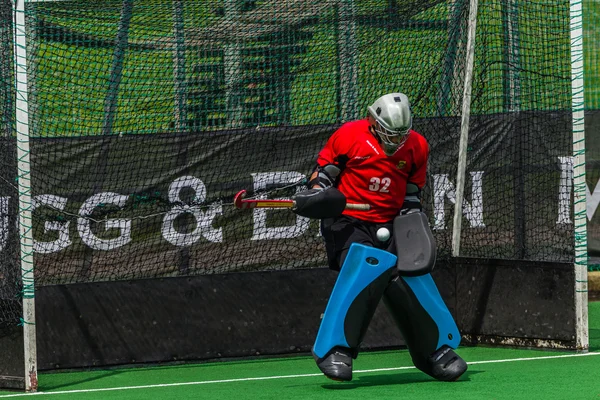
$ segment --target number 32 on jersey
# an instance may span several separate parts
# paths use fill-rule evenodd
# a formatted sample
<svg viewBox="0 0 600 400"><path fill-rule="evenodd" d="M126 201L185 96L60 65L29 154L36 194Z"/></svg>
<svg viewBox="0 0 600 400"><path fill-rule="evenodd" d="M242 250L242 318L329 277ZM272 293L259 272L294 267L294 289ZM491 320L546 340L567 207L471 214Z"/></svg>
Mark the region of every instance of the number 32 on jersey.
<svg viewBox="0 0 600 400"><path fill-rule="evenodd" d="M369 182L370 183L368 189L371 191L376 192L389 193L389 187L391 183L391 179L388 177L378 178L380 177L372 177Z"/></svg>

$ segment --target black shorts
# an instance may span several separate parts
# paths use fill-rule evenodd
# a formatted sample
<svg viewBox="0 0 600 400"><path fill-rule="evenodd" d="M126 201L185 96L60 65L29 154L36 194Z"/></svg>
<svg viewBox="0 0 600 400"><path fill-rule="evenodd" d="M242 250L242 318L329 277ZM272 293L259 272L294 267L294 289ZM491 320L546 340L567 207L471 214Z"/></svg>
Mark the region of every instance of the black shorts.
<svg viewBox="0 0 600 400"><path fill-rule="evenodd" d="M393 238L393 221L385 223L377 223L369 222L346 216L334 218L329 218L321 220L321 233L325 241L325 245L329 268L333 270L339 271L345 260L345 258L352 243L357 243L389 251L395 254L395 246ZM382 227L386 227L390 232L390 238L384 242L379 241L376 236L376 231Z"/></svg>

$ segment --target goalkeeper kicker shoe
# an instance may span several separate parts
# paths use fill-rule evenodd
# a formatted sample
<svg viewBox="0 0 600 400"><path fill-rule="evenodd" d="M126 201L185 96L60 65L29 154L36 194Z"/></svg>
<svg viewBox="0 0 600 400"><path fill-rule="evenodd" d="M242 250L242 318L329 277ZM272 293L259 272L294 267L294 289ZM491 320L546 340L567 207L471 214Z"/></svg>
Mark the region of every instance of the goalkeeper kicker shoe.
<svg viewBox="0 0 600 400"><path fill-rule="evenodd" d="M428 361L429 365L428 371L424 371L434 378L443 381L456 381L467 369L467 363L449 347L444 345L430 356Z"/></svg>
<svg viewBox="0 0 600 400"><path fill-rule="evenodd" d="M336 381L348 381L352 380L352 358L350 349L335 347L324 359L320 359L315 356L317 365L322 372L329 378Z"/></svg>

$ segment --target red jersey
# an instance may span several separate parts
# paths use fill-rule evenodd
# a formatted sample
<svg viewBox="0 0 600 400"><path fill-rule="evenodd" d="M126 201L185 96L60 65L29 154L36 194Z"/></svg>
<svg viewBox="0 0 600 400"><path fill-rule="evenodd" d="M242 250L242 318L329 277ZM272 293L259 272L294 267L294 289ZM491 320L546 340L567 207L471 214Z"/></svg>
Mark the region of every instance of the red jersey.
<svg viewBox="0 0 600 400"><path fill-rule="evenodd" d="M391 221L398 213L404 201L408 180L421 188L425 186L429 146L425 138L412 129L406 140L392 156L387 156L374 135L370 133L367 119L345 123L332 135L318 156L317 162L321 167L330 164L339 164L345 157L347 161L337 181L337 188L347 197L347 203L370 204L370 211L352 210L345 210L343 214L362 220L380 223Z"/></svg>

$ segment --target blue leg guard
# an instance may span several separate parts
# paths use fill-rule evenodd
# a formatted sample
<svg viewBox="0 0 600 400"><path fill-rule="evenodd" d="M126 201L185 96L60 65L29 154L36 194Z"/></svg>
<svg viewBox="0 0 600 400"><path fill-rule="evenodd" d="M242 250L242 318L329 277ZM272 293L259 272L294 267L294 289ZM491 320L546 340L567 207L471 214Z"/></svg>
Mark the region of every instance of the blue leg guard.
<svg viewBox="0 0 600 400"><path fill-rule="evenodd" d="M312 351L319 367L324 374L332 379L339 380L352 380L352 357L356 357L356 351L367 329L368 325L396 267L396 256L386 251L354 243L350 248L333 289L324 314L321 323Z"/></svg>
<svg viewBox="0 0 600 400"><path fill-rule="evenodd" d="M417 368L435 378L440 380L451 381L458 379L467 369L467 364L451 349L456 349L460 343L461 339L460 333L452 316L442 299L436 286L430 274L413 277L401 276L394 278L387 288L384 294L384 302L396 321L405 340L414 363Z"/></svg>

